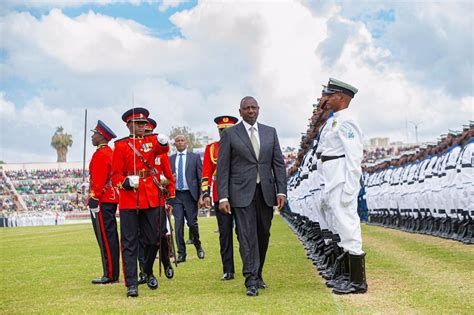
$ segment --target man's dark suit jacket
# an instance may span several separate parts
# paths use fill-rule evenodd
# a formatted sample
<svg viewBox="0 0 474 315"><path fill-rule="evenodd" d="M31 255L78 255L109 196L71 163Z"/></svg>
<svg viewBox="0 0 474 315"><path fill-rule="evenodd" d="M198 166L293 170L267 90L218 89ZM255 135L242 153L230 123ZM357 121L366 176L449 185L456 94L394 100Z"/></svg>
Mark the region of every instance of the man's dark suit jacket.
<svg viewBox="0 0 474 315"><path fill-rule="evenodd" d="M256 190L257 170L260 176L260 182L265 202L270 207L276 205L276 197L277 193L286 194L286 171L283 157L275 128L258 123L258 128L260 143L260 152L258 160L254 151L248 134L242 122L232 127L224 130L219 146L217 169L217 187L219 199L228 198L232 207L245 207L249 206L253 199Z"/></svg>
<svg viewBox="0 0 474 315"><path fill-rule="evenodd" d="M197 201L200 196L200 187L202 172L202 163L199 155L188 151L186 156L185 175L187 185L188 183L189 190L194 200ZM176 162L177 154L170 155L170 160L171 168L173 173L176 177L176 184L177 182L177 178L176 165L175 167Z"/></svg>

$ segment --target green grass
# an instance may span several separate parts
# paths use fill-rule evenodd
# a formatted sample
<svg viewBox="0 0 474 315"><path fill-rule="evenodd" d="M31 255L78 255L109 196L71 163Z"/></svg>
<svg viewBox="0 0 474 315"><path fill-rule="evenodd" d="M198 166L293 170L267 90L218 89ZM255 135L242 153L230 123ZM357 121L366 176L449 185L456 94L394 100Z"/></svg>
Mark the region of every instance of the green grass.
<svg viewBox="0 0 474 315"><path fill-rule="evenodd" d="M100 274L100 258L91 225L75 225L0 229L0 267L1 273L0 290L0 313L199 313L328 314L410 314L415 313L474 314L474 247L451 241L370 226L363 226L364 246L367 252L367 268L369 291L366 295L342 296L333 296L307 258L302 246L280 217L276 216L273 222L271 239L264 276L269 288L261 291L257 298L246 297L240 271L234 281L220 282L222 270L219 253L215 218L200 219L201 237L206 254L204 261L197 259L194 248L188 246L188 254L186 263L179 265L172 280L161 277L159 290L153 291L140 285L140 296L136 299L126 299L124 283L104 286L92 286L89 281ZM235 258L237 271L241 270L240 257L236 246Z"/></svg>

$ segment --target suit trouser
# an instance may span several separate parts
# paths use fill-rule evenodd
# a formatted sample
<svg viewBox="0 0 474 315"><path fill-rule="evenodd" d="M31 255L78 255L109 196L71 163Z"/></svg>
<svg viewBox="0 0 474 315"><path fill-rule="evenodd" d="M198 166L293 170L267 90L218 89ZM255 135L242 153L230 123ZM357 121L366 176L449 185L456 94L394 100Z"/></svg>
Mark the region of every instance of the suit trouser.
<svg viewBox="0 0 474 315"><path fill-rule="evenodd" d="M112 279L118 279L120 274L119 265L119 244L116 219L115 215L117 208L117 204L113 203L100 203L99 212L95 219L91 213L91 218L95 234L101 254L104 259L103 264L103 275ZM98 232L102 240L102 245L99 241L99 237ZM97 221L98 221L100 228L97 227Z"/></svg>
<svg viewBox="0 0 474 315"><path fill-rule="evenodd" d="M346 206L341 203L341 197L343 186L343 182L328 192L328 204L332 215L334 228L336 232L340 236L341 240L339 244L344 250L354 255L360 255L364 253L362 249L362 241L360 221L357 211L357 196Z"/></svg>
<svg viewBox="0 0 474 315"><path fill-rule="evenodd" d="M159 208L150 208L137 210L131 209L120 209L120 216L121 239L123 270L126 286L137 285L137 270L138 244L139 234L143 241L144 251L144 266L143 271L147 274L153 274L153 266L156 255L157 247L157 232L159 213Z"/></svg>
<svg viewBox="0 0 474 315"><path fill-rule="evenodd" d="M176 195L174 203L173 211L173 215L175 219L175 229L178 252L178 256L186 256L186 247L184 237L184 218L186 218L186 222L192 234L194 244L196 248L200 248L201 244L199 236L198 219L197 218L198 214L197 201L193 199L192 194L188 191L176 191Z"/></svg>
<svg viewBox="0 0 474 315"><path fill-rule="evenodd" d="M220 252L223 268L223 273L235 273L234 261L233 246L233 234L234 218L233 214L225 214L221 212L218 208L218 202L214 206L216 214L218 224L219 236L220 248Z"/></svg>
<svg viewBox="0 0 474 315"><path fill-rule="evenodd" d="M265 203L261 187L258 183L257 185L253 199L249 206L245 207L238 207L232 208L236 219L239 244L239 249L243 265L243 274L245 278L245 287L256 286L259 279L262 279L262 272L269 243L271 222L273 217L273 208L269 206Z"/></svg>

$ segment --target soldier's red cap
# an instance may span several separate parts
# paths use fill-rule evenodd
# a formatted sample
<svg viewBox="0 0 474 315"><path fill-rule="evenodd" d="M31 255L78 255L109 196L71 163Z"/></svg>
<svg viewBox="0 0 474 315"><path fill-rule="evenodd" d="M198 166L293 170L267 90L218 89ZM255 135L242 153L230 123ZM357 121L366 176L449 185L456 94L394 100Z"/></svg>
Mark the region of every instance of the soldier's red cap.
<svg viewBox="0 0 474 315"><path fill-rule="evenodd" d="M117 137L115 133L103 122L100 120L98 120L97 125L94 129L91 130L92 132L101 134L107 141L110 141L112 139Z"/></svg>
<svg viewBox="0 0 474 315"><path fill-rule="evenodd" d="M214 119L214 121L219 129L223 128L227 128L233 126L238 122L238 118L234 117L234 116L225 115L223 116L219 116Z"/></svg>
<svg viewBox="0 0 474 315"><path fill-rule="evenodd" d="M127 123L130 121L137 121L148 122L149 111L147 109L138 107L137 108L133 108L125 112L122 116L122 120Z"/></svg>
<svg viewBox="0 0 474 315"><path fill-rule="evenodd" d="M145 130L151 131L153 130L157 127L157 123L154 119L150 118L147 118L148 122L145 125Z"/></svg>

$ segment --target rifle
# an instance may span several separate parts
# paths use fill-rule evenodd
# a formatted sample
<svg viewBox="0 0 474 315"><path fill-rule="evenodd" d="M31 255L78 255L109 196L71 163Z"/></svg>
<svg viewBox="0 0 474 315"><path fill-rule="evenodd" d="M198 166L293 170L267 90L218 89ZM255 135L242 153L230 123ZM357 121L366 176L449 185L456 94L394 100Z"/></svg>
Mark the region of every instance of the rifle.
<svg viewBox="0 0 474 315"><path fill-rule="evenodd" d="M178 266L176 258L177 254L175 246L174 236L173 238L174 231L171 220L171 215L170 213L165 211L166 216L170 227L170 241L174 255L174 263L176 267Z"/></svg>

